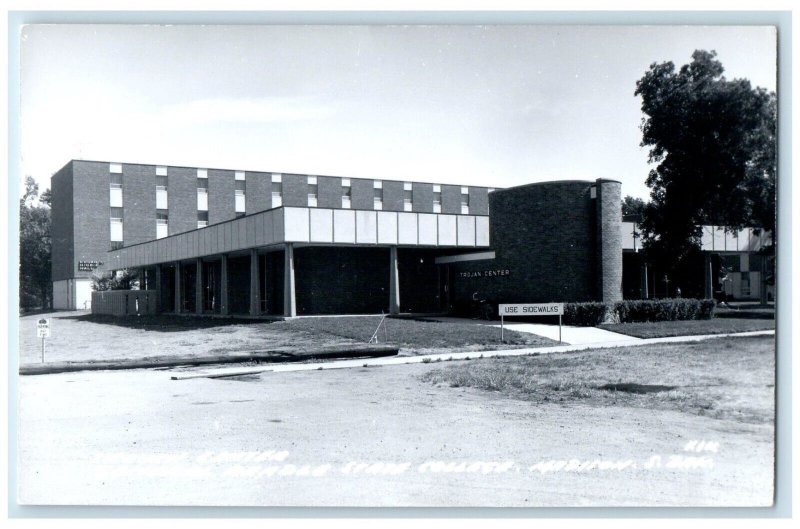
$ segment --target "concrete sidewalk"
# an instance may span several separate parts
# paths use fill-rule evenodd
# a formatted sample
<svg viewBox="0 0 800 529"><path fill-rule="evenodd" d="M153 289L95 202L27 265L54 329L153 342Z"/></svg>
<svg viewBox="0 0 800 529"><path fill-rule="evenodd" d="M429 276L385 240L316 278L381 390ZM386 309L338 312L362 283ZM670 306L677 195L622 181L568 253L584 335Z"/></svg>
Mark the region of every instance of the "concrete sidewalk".
<svg viewBox="0 0 800 529"><path fill-rule="evenodd" d="M642 341L642 339L594 327L580 327L563 325L561 329L561 340L562 344L569 344L576 345L589 344L629 342L633 345ZM559 325L520 323L504 324L504 329L525 333L530 333L558 341L559 339ZM500 328L499 324L491 325Z"/></svg>
<svg viewBox="0 0 800 529"><path fill-rule="evenodd" d="M547 347L456 353L435 354L406 357L398 357L336 361L331 362L284 365L268 365L250 368L223 368L211 370L176 373L171 375L172 380L180 380L196 378L212 378L274 372L339 369L448 361L495 357L537 355L573 352L590 349L597 349L666 343L693 342L719 338L733 337L774 336L774 330L725 334L715 334L644 339L612 341L605 341L597 343L572 344Z"/></svg>

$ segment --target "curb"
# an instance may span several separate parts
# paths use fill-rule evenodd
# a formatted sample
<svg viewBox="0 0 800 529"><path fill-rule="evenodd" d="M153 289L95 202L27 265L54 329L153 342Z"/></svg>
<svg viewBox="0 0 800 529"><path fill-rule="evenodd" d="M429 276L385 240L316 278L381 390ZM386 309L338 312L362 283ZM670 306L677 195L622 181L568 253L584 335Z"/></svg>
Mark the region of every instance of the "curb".
<svg viewBox="0 0 800 529"><path fill-rule="evenodd" d="M39 375L83 371L116 370L221 364L251 362L290 363L309 360L367 358L375 358L395 356L399 353L399 347L386 345L352 346L331 347L309 350L303 350L291 353L283 351L269 351L201 357L195 356L160 357L148 359L120 360L109 360L94 362L57 362L41 364L24 364L19 367L19 375Z"/></svg>

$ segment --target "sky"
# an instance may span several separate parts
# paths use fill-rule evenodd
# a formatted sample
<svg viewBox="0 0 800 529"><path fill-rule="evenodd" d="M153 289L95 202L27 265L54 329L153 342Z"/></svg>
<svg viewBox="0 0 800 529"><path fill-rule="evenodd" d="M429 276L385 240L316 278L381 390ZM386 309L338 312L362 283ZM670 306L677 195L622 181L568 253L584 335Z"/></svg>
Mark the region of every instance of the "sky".
<svg viewBox="0 0 800 529"><path fill-rule="evenodd" d="M634 94L636 82L653 62L689 63L694 49L715 50L728 78L748 78L754 85L776 90L776 37L773 27L745 26L225 26L33 25L24 27L21 38L21 170L48 189L50 176L72 159L82 159L506 187L550 180L611 178L623 182L623 195L647 198L647 149L640 147L641 101Z"/></svg>

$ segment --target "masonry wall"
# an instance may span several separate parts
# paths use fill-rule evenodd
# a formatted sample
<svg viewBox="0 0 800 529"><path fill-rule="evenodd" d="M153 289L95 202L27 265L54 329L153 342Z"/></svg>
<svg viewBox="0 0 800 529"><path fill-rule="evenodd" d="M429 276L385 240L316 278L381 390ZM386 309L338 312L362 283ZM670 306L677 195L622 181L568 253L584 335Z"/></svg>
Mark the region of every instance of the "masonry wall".
<svg viewBox="0 0 800 529"><path fill-rule="evenodd" d="M149 166L133 164L122 164L122 190L124 215L123 224L123 239L126 246L156 239L156 205L155 166ZM108 200L105 205L108 209ZM108 182L105 187L109 187Z"/></svg>
<svg viewBox="0 0 800 529"><path fill-rule="evenodd" d="M51 219L51 245L52 250L51 273L52 282L72 278L75 272L74 265L74 235L73 182L72 161L52 176L50 187L52 196Z"/></svg>
<svg viewBox="0 0 800 529"><path fill-rule="evenodd" d="M168 172L168 195L169 235L185 232L197 228L197 169L178 167L169 167Z"/></svg>
<svg viewBox="0 0 800 529"><path fill-rule="evenodd" d="M235 171L208 169L208 210L209 224L214 224L235 218Z"/></svg>
<svg viewBox="0 0 800 529"><path fill-rule="evenodd" d="M255 172L246 172L245 189L245 207L248 214L269 209L271 208L271 173Z"/></svg>
<svg viewBox="0 0 800 529"><path fill-rule="evenodd" d="M389 248L306 247L294 249L295 265L296 301L298 315L321 314L380 314L382 310L388 313L389 303Z"/></svg>
<svg viewBox="0 0 800 529"><path fill-rule="evenodd" d="M496 259L451 264L453 293L456 304L468 305L474 294L493 303L552 302L575 302L619 299L614 297L617 291L621 298L621 243L620 236L621 208L617 190L601 191L600 195L606 199L601 212L597 212L597 199L592 197L592 188L598 184L601 188L607 182L569 181L534 184L496 191L489 196L491 214L491 237ZM604 265L608 271L602 282L598 276ZM602 247L602 253L598 248L598 236ZM598 217L602 223L602 229L598 228Z"/></svg>
<svg viewBox="0 0 800 529"><path fill-rule="evenodd" d="M101 162L73 161L73 195L74 213L73 217L74 247L71 265L74 277L91 278L92 272L78 270L78 261L91 261L106 262L107 252L111 249L110 234L110 177L109 164ZM123 206L125 203L125 180L123 176ZM155 212L153 208L153 237L155 234ZM125 224L123 224L123 237L125 237ZM155 193L153 188L153 205L155 200ZM128 220L123 218L124 223Z"/></svg>

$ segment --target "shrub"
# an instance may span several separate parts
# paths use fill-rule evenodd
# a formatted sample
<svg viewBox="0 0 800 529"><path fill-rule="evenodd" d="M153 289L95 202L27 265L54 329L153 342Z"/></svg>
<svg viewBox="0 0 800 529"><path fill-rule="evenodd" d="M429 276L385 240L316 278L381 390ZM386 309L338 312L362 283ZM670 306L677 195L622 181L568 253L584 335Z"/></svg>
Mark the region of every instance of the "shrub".
<svg viewBox="0 0 800 529"><path fill-rule="evenodd" d="M675 298L675 299L641 300L627 300L615 303L614 311L621 323L632 322L644 322L667 321L702 319L710 319L713 315L716 304L714 300L708 299Z"/></svg>
<svg viewBox="0 0 800 529"><path fill-rule="evenodd" d="M563 324L567 325L582 326L595 326L605 322L611 314L611 305L600 302L585 302L583 303L566 303L564 307Z"/></svg>

